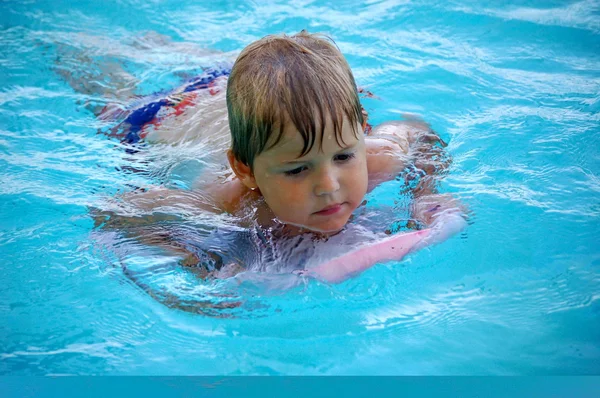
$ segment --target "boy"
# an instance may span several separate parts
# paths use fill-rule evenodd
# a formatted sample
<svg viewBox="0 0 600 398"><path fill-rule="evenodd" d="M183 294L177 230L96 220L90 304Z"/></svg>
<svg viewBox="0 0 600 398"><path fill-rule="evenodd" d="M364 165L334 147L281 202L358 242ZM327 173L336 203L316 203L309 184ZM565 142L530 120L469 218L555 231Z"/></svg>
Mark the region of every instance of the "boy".
<svg viewBox="0 0 600 398"><path fill-rule="evenodd" d="M263 228L278 226L278 233L288 237L309 232L322 237L332 236L342 230L356 208L362 204L366 193L380 183L393 178L411 164L423 170L423 176L415 191L414 218L427 227L438 219L436 234L430 229L393 237L377 243L372 250L361 249L362 257L355 253L354 264L345 268L340 261L320 265L311 275L325 280L337 282L378 262L400 257L435 240L444 239L464 226L456 215L458 206L449 196L434 195L434 173L444 162L433 160L432 154L441 154L435 143L444 144L425 124L416 122L387 122L375 128L366 136L367 125L352 73L347 62L334 44L324 37L303 31L295 35L268 36L247 46L238 57L229 75L226 92L211 92L209 100L202 104L202 117L189 113L187 120L196 120L196 124L183 122L188 128L173 135L174 128L153 128L146 136L147 141L178 142L196 134L213 143L216 148L227 146L228 170L216 169L203 175L195 191L174 191L163 189L128 195L128 200L139 207L154 211L165 205L177 205L233 214L250 225L256 223ZM224 110L223 100L226 100L231 140L224 139L224 131L209 124ZM170 124L152 119L155 126ZM198 133L198 124L203 125L203 133Z"/></svg>

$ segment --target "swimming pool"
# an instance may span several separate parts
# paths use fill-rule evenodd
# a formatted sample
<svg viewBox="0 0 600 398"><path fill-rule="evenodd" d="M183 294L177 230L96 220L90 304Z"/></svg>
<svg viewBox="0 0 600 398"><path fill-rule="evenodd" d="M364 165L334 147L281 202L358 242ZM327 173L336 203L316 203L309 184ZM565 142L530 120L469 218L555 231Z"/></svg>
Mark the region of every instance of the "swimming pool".
<svg viewBox="0 0 600 398"><path fill-rule="evenodd" d="M598 249L600 204L600 8L597 1L514 1L480 7L476 2L337 1L200 2L188 1L119 1L98 8L98 2L6 2L1 5L0 108L0 254L2 269L0 280L0 375L275 374L598 374L600 370L600 254ZM473 222L463 235L397 263L380 265L345 283L332 286L313 282L288 289L243 289L244 313L228 317L201 316L161 305L123 273L122 254L126 252L129 265L161 270L165 282L194 297L211 289L172 266L172 260L124 239L103 245L88 211L116 193L162 178L185 187L195 163L191 151L167 151L144 173L128 172L135 160L113 140L97 132L107 126L83 108L89 98L73 91L57 73L56 65L75 69L78 65L61 59L59 49L66 48L109 59L122 59L127 70L141 80L140 91L146 93L171 87L180 76L223 56L219 53L186 53L187 45L234 53L250 42L272 32L295 32L305 28L330 34L347 57L359 82L379 98L364 101L374 123L413 113L420 115L447 139L454 163L441 188L460 197L474 212ZM370 197L372 203L394 207L399 199L399 183L389 182ZM158 45L163 36L174 42Z"/></svg>

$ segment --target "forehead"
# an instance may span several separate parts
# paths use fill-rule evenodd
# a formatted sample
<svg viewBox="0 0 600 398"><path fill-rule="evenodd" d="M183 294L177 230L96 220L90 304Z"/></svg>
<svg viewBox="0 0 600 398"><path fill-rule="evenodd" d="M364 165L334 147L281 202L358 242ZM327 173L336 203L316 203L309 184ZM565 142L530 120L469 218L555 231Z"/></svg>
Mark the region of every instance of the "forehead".
<svg viewBox="0 0 600 398"><path fill-rule="evenodd" d="M315 136L314 144L308 153L321 152L325 153L339 150L346 147L354 145L361 137L361 128L358 122L354 127L345 117L340 131L337 138L332 124L329 120L325 126L321 135L321 129L317 126ZM262 153L266 154L271 154L276 153L299 158L304 148L305 139L292 122L287 122L284 126L283 132L278 143L271 146Z"/></svg>

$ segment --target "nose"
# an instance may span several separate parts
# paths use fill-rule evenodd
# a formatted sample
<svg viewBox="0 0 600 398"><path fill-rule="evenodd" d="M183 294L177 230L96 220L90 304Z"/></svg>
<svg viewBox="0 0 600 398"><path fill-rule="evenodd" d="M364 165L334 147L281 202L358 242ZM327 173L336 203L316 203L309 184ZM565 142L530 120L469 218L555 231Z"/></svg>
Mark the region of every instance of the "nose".
<svg viewBox="0 0 600 398"><path fill-rule="evenodd" d="M317 175L314 188L315 194L319 196L329 195L334 193L339 190L340 187L337 174L335 170L331 167L324 167Z"/></svg>

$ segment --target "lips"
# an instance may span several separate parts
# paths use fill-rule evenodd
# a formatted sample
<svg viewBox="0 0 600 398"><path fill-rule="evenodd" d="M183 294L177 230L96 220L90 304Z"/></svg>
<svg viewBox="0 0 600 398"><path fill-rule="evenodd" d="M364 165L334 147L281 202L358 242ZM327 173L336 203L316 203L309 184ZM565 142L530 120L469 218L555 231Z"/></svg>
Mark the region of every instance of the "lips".
<svg viewBox="0 0 600 398"><path fill-rule="evenodd" d="M323 216L335 214L341 210L343 203L340 203L332 205L326 207L321 210L314 213L314 214Z"/></svg>

